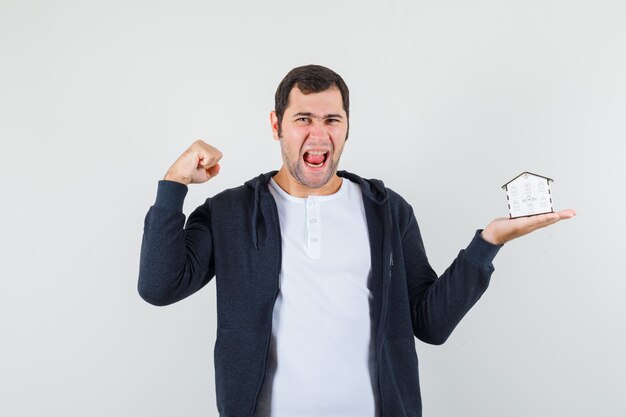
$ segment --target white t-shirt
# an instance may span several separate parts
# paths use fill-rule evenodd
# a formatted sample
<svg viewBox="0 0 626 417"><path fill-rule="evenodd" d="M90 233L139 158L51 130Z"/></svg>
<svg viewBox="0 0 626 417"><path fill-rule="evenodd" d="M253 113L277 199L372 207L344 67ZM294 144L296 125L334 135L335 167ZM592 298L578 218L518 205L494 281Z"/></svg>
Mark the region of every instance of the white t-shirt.
<svg viewBox="0 0 626 417"><path fill-rule="evenodd" d="M371 261L368 232L360 186L344 178L340 189L334 194L325 196L293 197L280 188L272 178L269 189L276 201L282 237L282 263L280 275L280 290L274 307L270 357L265 382L258 401L256 417L373 417L377 415L377 391L372 312Z"/></svg>

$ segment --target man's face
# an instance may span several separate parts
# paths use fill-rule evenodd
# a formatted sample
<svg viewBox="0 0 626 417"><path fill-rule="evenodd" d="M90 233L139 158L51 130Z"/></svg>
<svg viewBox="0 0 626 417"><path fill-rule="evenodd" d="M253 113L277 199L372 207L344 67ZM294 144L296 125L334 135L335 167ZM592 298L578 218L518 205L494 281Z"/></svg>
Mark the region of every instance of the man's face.
<svg viewBox="0 0 626 417"><path fill-rule="evenodd" d="M345 142L348 128L347 116L343 106L341 92L334 86L329 89L318 93L303 94L296 86L289 93L289 103L283 115L281 137L278 136L278 124L275 112L270 113L274 138L280 141L284 166L290 175L297 183L309 188L318 188L324 186L335 175Z"/></svg>

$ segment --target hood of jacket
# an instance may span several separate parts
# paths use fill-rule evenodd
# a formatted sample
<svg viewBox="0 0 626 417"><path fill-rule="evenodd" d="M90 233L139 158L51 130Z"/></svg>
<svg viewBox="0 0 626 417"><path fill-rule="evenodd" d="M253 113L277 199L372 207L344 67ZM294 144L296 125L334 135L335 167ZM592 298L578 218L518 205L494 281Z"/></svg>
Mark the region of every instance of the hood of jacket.
<svg viewBox="0 0 626 417"><path fill-rule="evenodd" d="M382 181L378 179L365 179L356 174L343 170L341 170L336 172L339 177L345 178L360 185L364 196L377 204L384 204L390 196ZM245 182L245 185L255 190L255 194L257 194L261 187L267 187L271 178L279 172L275 170L260 175Z"/></svg>
<svg viewBox="0 0 626 417"><path fill-rule="evenodd" d="M263 221L262 214L260 207L260 195L262 191L269 192L267 188L271 178L279 172L275 170L260 175L244 183L254 190L254 204L251 225L252 223L252 235L254 247L258 250L258 224ZM385 204L389 198L389 194L382 181L377 179L365 179L356 174L343 170L337 172L338 176L347 179L360 185L364 197L379 205Z"/></svg>

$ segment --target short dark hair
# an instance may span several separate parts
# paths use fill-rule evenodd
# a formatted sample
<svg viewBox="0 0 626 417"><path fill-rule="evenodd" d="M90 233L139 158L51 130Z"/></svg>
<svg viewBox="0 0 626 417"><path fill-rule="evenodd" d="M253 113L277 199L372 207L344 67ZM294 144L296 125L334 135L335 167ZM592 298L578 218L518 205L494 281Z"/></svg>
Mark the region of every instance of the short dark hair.
<svg viewBox="0 0 626 417"><path fill-rule="evenodd" d="M275 111L277 116L278 126L278 135L281 135L281 126L283 117L285 110L288 106L289 95L292 89L296 87L304 94L315 93L325 91L334 86L338 88L342 97L343 107L349 122L349 90L345 82L337 73L326 67L318 65L307 65L294 68L283 78L276 91L275 98Z"/></svg>

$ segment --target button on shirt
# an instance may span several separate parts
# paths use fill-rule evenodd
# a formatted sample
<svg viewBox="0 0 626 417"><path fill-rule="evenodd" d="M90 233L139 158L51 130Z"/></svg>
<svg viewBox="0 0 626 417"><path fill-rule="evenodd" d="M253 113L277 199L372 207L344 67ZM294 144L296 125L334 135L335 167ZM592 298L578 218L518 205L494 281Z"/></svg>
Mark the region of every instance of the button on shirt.
<svg viewBox="0 0 626 417"><path fill-rule="evenodd" d="M377 415L377 390L374 359L372 312L371 260L368 232L360 186L344 178L340 189L333 195L298 198L288 194L272 179L270 183L270 191L277 203L282 239L282 262L280 276L280 288L273 312L272 337L266 378L257 405L256 417L373 417Z"/></svg>

